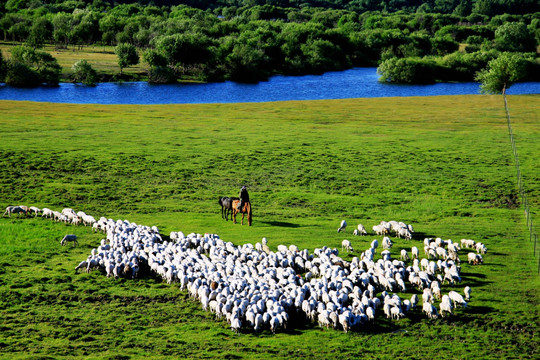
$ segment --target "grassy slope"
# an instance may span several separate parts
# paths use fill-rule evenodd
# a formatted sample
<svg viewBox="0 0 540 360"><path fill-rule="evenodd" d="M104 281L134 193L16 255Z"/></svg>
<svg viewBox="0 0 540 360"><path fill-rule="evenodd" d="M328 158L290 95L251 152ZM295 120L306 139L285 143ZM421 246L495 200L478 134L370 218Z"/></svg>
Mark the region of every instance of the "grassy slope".
<svg viewBox="0 0 540 360"><path fill-rule="evenodd" d="M472 353L481 358L537 357L539 275L517 195L515 175L501 97L495 96L437 97L215 105L112 106L42 104L19 102L0 102L3 117L0 121L0 197L4 206L20 203L60 209L67 206L93 214L159 226L162 231L211 232L236 243L255 242L265 235L271 246L294 243L311 249L324 245L338 247L343 238L350 238L356 250L367 248L373 237L357 238L335 232L342 217L351 225L347 232L360 222L369 227L381 220L400 220L414 224L419 236L439 236L457 241L465 237L486 243L489 250L483 266L472 267L463 263L464 284L473 287L473 301L452 320L427 321L418 311L408 319L392 322L379 319L377 325L352 335L305 325L281 334L232 334L224 322L217 322L176 288L153 278L113 281L97 273L75 275L72 268L98 244L101 235L40 219L0 219L0 358L23 358L30 354L69 357L113 358L121 355L136 358L152 356L287 358L294 357L347 358L365 355L376 357L431 357L442 352L452 358L463 358ZM511 96L509 101L525 185L533 210L539 209L540 174L536 165L540 151L538 117L540 102L538 96ZM248 184L254 207L254 226L233 225L220 219L217 198L222 195L235 195L241 184ZM58 240L68 231L80 235L81 247L61 248ZM414 244L397 239L393 254Z"/></svg>

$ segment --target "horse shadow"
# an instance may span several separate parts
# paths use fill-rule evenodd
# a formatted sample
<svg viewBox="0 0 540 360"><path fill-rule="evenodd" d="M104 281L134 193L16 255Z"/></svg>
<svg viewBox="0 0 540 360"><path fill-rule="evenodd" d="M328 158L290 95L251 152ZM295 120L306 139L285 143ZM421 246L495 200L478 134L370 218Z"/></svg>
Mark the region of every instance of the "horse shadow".
<svg viewBox="0 0 540 360"><path fill-rule="evenodd" d="M298 224L288 222L280 221L262 221L260 222L271 226L281 227L294 228L298 228L301 226Z"/></svg>

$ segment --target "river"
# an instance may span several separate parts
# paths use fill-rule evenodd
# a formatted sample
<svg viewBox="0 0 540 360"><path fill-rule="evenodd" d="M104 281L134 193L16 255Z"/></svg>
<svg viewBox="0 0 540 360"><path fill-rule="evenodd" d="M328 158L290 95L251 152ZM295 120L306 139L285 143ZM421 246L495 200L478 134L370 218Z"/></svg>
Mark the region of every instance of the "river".
<svg viewBox="0 0 540 360"><path fill-rule="evenodd" d="M394 97L480 94L479 83L440 83L429 85L399 85L379 82L376 68L356 68L344 71L327 73L320 75L296 76L274 76L267 81L254 84L244 84L227 81L219 83L154 85L145 82L103 83L93 87L78 84L64 83L57 87L41 87L28 89L0 86L0 100L11 100L64 103L97 104L174 104L261 102L297 100L339 99L350 98ZM516 83L508 90L507 94L540 94L540 82Z"/></svg>

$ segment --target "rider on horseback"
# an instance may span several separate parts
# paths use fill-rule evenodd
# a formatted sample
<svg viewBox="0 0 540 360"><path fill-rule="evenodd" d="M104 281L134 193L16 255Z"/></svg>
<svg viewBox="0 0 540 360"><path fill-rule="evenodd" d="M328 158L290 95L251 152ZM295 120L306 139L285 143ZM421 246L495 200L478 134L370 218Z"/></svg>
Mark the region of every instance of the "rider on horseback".
<svg viewBox="0 0 540 360"><path fill-rule="evenodd" d="M250 202L248 193L245 184L241 189L239 195L240 201L237 207L238 211L242 212L243 207L246 203Z"/></svg>

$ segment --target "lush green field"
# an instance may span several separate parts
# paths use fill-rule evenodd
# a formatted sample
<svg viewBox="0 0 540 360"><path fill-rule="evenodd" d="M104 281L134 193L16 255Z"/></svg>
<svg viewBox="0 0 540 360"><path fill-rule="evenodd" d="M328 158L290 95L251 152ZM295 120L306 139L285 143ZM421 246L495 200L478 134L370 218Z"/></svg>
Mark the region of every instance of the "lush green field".
<svg viewBox="0 0 540 360"><path fill-rule="evenodd" d="M461 251L463 284L472 287L472 302L449 319L428 320L417 308L408 319L389 321L380 316L375 324L351 335L301 323L273 336L270 332L233 334L225 321L217 321L177 287L150 276L136 280L110 280L99 272L75 274L74 267L98 246L103 234L38 218L0 218L0 358L6 358L252 358L434 358L538 358L540 276L520 204L502 97L494 95L211 105L114 106L0 102L0 198L3 207L20 203L59 210L67 206L94 215L158 226L164 235L172 231L217 233L225 240L240 244L267 237L271 248L292 243L311 249L325 245L336 247L347 237L359 254L376 236L352 237L352 230L360 222L368 228L384 219L413 223L417 237L413 242L396 239L392 253L397 257L401 248L421 247L424 236L454 239L469 238L485 243L488 249L483 266L470 266L465 262L467 250ZM509 96L509 102L525 186L536 220L540 206L540 172L537 167L540 150L540 96ZM252 228L221 220L218 197L237 194L241 184L247 184L255 211ZM59 241L66 232L78 234L80 247L61 247ZM349 223L346 234L335 232L343 218Z"/></svg>

